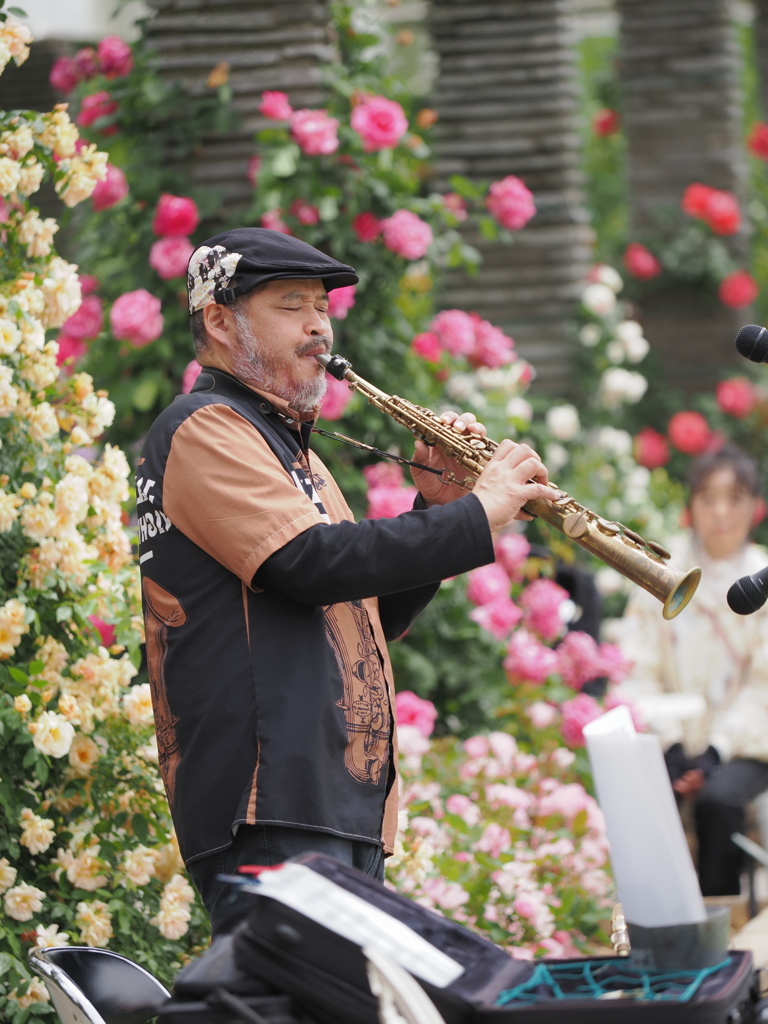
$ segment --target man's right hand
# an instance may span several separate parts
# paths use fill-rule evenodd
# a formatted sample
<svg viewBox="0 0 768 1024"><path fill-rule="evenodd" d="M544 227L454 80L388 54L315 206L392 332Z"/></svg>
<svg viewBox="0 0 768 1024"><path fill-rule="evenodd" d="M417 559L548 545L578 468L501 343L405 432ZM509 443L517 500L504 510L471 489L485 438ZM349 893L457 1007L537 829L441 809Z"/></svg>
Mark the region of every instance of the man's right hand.
<svg viewBox="0 0 768 1024"><path fill-rule="evenodd" d="M537 453L527 445L504 439L499 445L493 456L486 465L476 483L473 492L482 503L492 532L499 530L514 519L531 520L532 516L522 511L522 507L529 501L540 498L552 499L558 494L548 484L548 473Z"/></svg>

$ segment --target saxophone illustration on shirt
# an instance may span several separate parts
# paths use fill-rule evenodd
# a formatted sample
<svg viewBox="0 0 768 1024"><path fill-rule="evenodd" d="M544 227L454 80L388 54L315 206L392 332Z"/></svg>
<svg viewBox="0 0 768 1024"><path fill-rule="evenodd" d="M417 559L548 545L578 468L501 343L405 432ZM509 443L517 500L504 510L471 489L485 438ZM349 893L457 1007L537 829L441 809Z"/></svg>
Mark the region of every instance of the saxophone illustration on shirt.
<svg viewBox="0 0 768 1024"><path fill-rule="evenodd" d="M142 581L142 589L145 602L145 625L148 673L152 696L159 757L158 761L170 804L173 806L176 770L180 759L179 746L174 728L179 720L171 711L168 700L164 667L167 650L168 629L183 625L187 619L186 613L177 598L154 581L145 576Z"/></svg>
<svg viewBox="0 0 768 1024"><path fill-rule="evenodd" d="M389 697L380 659L366 611L359 600L326 608L326 626L328 639L335 654L339 670L344 686L344 697L336 703L344 712L348 741L345 753L345 768L357 782L377 784L388 762L390 734L390 716ZM344 635L337 617L343 611L351 612L358 635L355 649L351 650L348 641L350 630Z"/></svg>

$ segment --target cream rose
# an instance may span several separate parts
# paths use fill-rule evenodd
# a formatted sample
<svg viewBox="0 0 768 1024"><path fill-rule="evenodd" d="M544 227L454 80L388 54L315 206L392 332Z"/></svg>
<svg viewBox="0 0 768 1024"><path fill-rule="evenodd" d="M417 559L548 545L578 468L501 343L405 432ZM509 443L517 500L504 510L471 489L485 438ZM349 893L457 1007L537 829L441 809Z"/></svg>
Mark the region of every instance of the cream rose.
<svg viewBox="0 0 768 1024"><path fill-rule="evenodd" d="M45 894L42 890L23 882L5 892L4 901L6 913L9 917L21 922L30 920L34 915L42 909Z"/></svg>
<svg viewBox="0 0 768 1024"><path fill-rule="evenodd" d="M34 746L42 753L55 758L61 758L68 754L73 741L75 732L74 728L62 715L55 712L43 711L34 722L30 723L29 729L32 734Z"/></svg>

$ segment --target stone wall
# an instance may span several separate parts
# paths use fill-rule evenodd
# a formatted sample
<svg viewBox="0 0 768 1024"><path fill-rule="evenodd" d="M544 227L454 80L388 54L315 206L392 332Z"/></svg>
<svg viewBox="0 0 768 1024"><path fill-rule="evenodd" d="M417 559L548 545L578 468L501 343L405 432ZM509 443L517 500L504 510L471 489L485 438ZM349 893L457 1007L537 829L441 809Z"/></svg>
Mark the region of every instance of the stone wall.
<svg viewBox="0 0 768 1024"><path fill-rule="evenodd" d="M685 187L695 181L742 195L746 177L739 82L740 59L729 0L615 0L620 17L620 72L623 124L628 146L628 179L632 224L637 231L652 230L674 222ZM733 311L695 289L677 285L667 291L651 293L639 312L648 338L661 357L673 384L693 390L709 386L740 362L732 342L739 327L750 319L748 311ZM747 253L743 234L729 241L736 258Z"/></svg>
<svg viewBox="0 0 768 1024"><path fill-rule="evenodd" d="M536 388L566 393L573 342L569 328L590 261L592 236L584 206L577 123L579 100L575 78L575 34L570 0L434 0L429 18L440 65L433 102L440 116L437 126L437 171L441 188L446 191L451 173L482 181L497 180L511 173L521 177L534 194L539 212L524 230L515 233L515 244L488 243L471 226L463 233L482 253L485 261L477 278L452 273L442 304L474 310L515 337L520 353L531 360L539 373Z"/></svg>
<svg viewBox="0 0 768 1024"><path fill-rule="evenodd" d="M196 180L222 188L226 208L234 214L250 205L252 190L247 179L247 165L254 152L254 134L268 123L257 110L263 90L286 91L294 108L320 105L323 101L322 66L333 58L334 50L329 30L329 6L326 0L215 0L148 0L155 13L148 30L151 43L158 49L160 72L195 89L205 88L204 79L218 63L227 62L234 96L233 107L240 123L232 132L205 145L193 164Z"/></svg>

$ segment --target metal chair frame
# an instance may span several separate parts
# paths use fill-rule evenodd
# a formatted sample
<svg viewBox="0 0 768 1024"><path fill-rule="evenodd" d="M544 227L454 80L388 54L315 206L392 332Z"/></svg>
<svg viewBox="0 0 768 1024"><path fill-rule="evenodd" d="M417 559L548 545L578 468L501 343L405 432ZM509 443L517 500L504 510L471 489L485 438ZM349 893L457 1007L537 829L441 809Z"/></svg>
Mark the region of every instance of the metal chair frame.
<svg viewBox="0 0 768 1024"><path fill-rule="evenodd" d="M35 947L29 952L28 961L31 969L42 978L49 992L53 1006L63 1024L142 1024L156 1015L159 1007L170 995L167 989L139 964L110 950L85 946L61 946L57 947ZM109 1006L94 993L76 983L61 962L76 956L80 961L93 962L95 968L108 964L114 970L116 966L130 980L134 990L131 998L117 999Z"/></svg>

